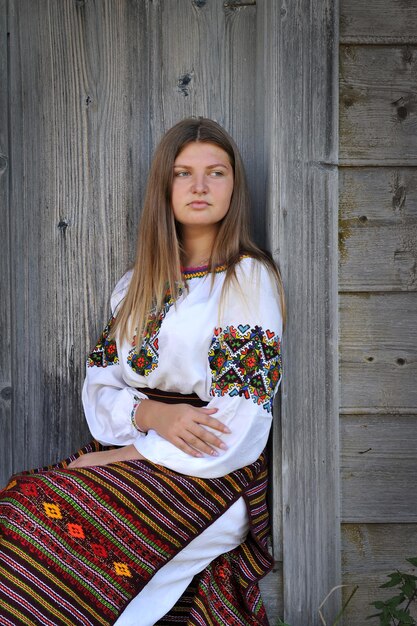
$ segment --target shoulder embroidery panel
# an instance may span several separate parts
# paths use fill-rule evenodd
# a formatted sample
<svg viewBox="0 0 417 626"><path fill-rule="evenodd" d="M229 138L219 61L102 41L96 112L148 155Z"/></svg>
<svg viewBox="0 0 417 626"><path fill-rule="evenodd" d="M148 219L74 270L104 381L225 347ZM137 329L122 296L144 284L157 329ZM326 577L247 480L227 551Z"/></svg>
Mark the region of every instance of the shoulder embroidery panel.
<svg viewBox="0 0 417 626"><path fill-rule="evenodd" d="M272 412L272 405L273 395L282 374L281 344L280 339L274 331L264 330L259 326L251 328L249 324L236 326L228 326L224 328L215 328L214 335L209 349L208 358L212 375L212 383L210 391L211 396L243 396L264 408L268 412Z"/></svg>
<svg viewBox="0 0 417 626"><path fill-rule="evenodd" d="M115 318L112 316L100 336L96 345L93 350L89 355L87 361L87 367L105 367L119 363L119 361L116 343L114 339L109 339L110 332Z"/></svg>
<svg viewBox="0 0 417 626"><path fill-rule="evenodd" d="M169 289L165 296L162 308L158 314L156 310L151 311L142 341L141 347L137 350L137 338L136 333L133 339L132 348L129 352L127 360L129 365L135 373L144 376L148 376L151 372L157 368L159 359L159 334L162 323L172 305L175 301ZM181 295L183 290L181 288L179 294Z"/></svg>

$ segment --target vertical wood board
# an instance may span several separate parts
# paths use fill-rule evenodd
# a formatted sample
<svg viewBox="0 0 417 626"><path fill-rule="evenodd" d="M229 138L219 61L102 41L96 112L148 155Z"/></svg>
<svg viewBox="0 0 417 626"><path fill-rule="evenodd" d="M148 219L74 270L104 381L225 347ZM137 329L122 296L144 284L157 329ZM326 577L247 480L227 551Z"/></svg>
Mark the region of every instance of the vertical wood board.
<svg viewBox="0 0 417 626"><path fill-rule="evenodd" d="M264 243L264 196L259 197L255 175L258 156L262 148L256 140L255 129L256 118L254 77L256 73L256 23L257 7L253 5L231 10L225 9L222 2L192 3L187 0L177 0L175 7L163 2L153 2L150 7L151 65L150 76L156 80L151 83L152 121L152 138L154 146L166 130L184 117L201 115L214 119L226 128L234 138L242 154L254 203L253 222L255 236L259 243Z"/></svg>
<svg viewBox="0 0 417 626"><path fill-rule="evenodd" d="M122 34L127 29L128 15L124 10L124 3L76 4L67 0L63 4L23 2L12 4L11 23L12 120L11 127L14 148L22 157L14 163L12 204L13 278L16 317L13 330L17 355L24 345L30 345L31 359L13 358L13 369L15 409L20 418L16 425L15 446L19 451L15 464L16 470L51 462L67 454L89 437L81 409L80 398L86 353L110 314L108 301L112 287L125 269L134 233L124 226L133 221L127 197L127 181L136 165L131 162L129 151L131 116L129 107L127 69L131 61ZM147 100L135 103L144 113L147 109Z"/></svg>
<svg viewBox="0 0 417 626"><path fill-rule="evenodd" d="M12 450L12 414L11 399L12 395L11 380L11 300L10 277L10 241L9 218L9 182L10 150L8 132L8 48L7 0L0 0L0 57L1 61L0 66L0 113L0 212L1 216L0 223L1 259L0 284L0 341L2 348L2 357L0 363L0 438L5 450ZM0 489L12 468L12 459L10 454L0 454Z"/></svg>
<svg viewBox="0 0 417 626"><path fill-rule="evenodd" d="M278 214L276 210L279 200L277 193L278 168L273 153L274 117L276 113L276 103L269 87L276 84L278 71L277 43L271 31L275 28L275 22L272 18L270 3L262 3L257 6L257 36L256 59L257 73L254 87L256 94L255 106L257 112L255 130L255 136L263 140L257 140L257 159L254 165L255 183L254 192L257 198L264 198L265 206L265 242L267 249L271 251L276 262L280 265L283 260L280 254L278 232ZM272 518L272 543L274 558L281 563L283 556L282 535L283 510L282 505L282 453L281 398L279 393L274 404L274 415L270 440L270 488L269 493Z"/></svg>
<svg viewBox="0 0 417 626"><path fill-rule="evenodd" d="M314 18L305 2L277 3L270 1L263 5L265 29L264 49L269 69L265 101L265 155L269 165L266 178L269 237L275 253L279 251L288 301L288 324L283 343L284 375L282 387L282 419L283 567L285 620L293 626L319 625L318 606L340 579L338 452L337 345L337 55L337 3L320 2L315 4ZM339 599L335 592L324 608L325 619L330 623L337 613Z"/></svg>
<svg viewBox="0 0 417 626"><path fill-rule="evenodd" d="M276 564L273 570L266 577L261 580L259 585L269 621L271 625L275 625L277 623L278 619L282 617L284 610L282 603L282 599L283 595L282 590L283 583L282 572L282 564Z"/></svg>

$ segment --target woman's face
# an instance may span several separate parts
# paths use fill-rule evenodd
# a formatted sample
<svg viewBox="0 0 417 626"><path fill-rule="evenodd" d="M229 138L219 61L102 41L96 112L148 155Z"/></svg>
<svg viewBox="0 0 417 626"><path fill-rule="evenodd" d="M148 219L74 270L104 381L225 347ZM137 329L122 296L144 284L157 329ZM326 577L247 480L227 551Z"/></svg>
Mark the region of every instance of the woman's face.
<svg viewBox="0 0 417 626"><path fill-rule="evenodd" d="M179 153L174 163L174 175L172 187L171 202L175 218L183 227L199 227L215 226L217 230L220 223L227 213L229 208L234 186L234 172L227 153L217 145L205 142L191 142Z"/></svg>

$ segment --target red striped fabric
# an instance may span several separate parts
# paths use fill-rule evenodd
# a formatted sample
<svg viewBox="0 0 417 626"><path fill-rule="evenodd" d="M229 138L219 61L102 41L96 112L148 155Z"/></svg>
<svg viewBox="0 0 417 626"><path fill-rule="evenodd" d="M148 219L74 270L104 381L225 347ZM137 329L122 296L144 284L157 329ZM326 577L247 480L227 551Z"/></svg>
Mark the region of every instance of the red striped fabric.
<svg viewBox="0 0 417 626"><path fill-rule="evenodd" d="M266 506L266 463L264 454L253 464L221 478L207 479L185 476L146 461L131 461L100 467L67 469L68 462L75 456L55 466L14 476L0 496L0 625L103 626L113 624L130 599L140 591L156 571L216 519L242 495L247 503L251 524L251 531L245 543L233 551L218 558L198 576L171 612L157 623L161 626L172 624L235 626L264 626L268 624L257 583L272 567L272 559L267 551L268 517ZM96 441L76 454L104 449Z"/></svg>

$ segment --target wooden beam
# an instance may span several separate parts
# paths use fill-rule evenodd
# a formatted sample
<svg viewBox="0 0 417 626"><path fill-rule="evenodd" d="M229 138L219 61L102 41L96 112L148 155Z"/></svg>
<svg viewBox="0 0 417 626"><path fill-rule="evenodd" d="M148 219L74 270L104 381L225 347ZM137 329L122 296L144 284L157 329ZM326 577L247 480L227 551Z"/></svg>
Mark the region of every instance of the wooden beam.
<svg viewBox="0 0 417 626"><path fill-rule="evenodd" d="M340 583L339 456L338 449L337 280L338 130L338 2L319 0L313 4L305 0L280 3L270 0L257 7L263 12L265 63L264 88L264 133L257 133L266 141L268 228L270 245L282 268L288 304L288 323L284 338L284 378L282 388L282 412L276 424L282 431L282 541L285 620L293 626L320 625L318 608L330 590ZM323 611L327 623L332 623L341 601L336 591L327 602Z"/></svg>
<svg viewBox="0 0 417 626"><path fill-rule="evenodd" d="M0 115L0 205L1 209L0 232L1 249L0 296L0 341L2 348L2 357L0 361L0 440L2 444L3 452L0 456L0 489L11 474L12 466L11 450L12 432L11 401L12 397L11 374L11 317L10 258L9 191L9 165L10 161L8 127L8 35L7 12L7 0L0 0L0 58L4 60L0 65Z"/></svg>

